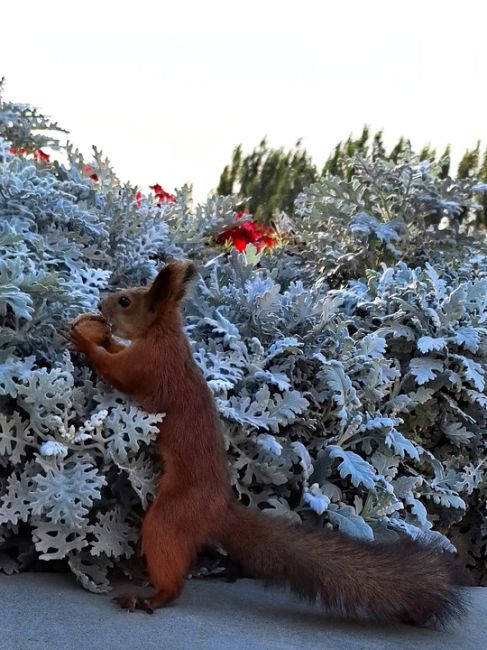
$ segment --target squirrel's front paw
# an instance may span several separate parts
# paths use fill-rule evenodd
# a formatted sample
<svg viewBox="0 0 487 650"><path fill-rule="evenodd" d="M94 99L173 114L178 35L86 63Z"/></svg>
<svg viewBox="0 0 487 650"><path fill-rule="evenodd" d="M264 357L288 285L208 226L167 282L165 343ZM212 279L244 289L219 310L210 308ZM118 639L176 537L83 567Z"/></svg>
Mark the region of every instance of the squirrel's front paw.
<svg viewBox="0 0 487 650"><path fill-rule="evenodd" d="M91 346L93 345L91 341L84 336L74 325L70 327L64 327L59 330L59 332L68 342L69 347L72 351L86 354Z"/></svg>

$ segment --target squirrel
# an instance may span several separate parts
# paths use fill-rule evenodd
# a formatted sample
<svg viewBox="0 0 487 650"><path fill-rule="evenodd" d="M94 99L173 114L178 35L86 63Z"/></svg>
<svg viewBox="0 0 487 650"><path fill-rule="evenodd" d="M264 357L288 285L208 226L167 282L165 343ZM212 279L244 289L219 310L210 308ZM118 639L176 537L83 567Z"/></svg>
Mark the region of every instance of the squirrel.
<svg viewBox="0 0 487 650"><path fill-rule="evenodd" d="M63 332L73 350L85 354L95 371L108 383L137 402L146 412L165 412L157 442L164 468L155 497L144 515L141 532L141 546L154 592L150 597L126 594L115 599L124 609L152 611L177 599L182 591L184 579L199 548L205 545L222 545L248 576L290 588L296 595L351 617L364 617L385 622L405 622L417 625L442 624L459 617L465 612L465 602L459 587L468 583L455 555L433 545L407 539L391 542L362 541L335 530L318 529L292 523L240 504L233 495L217 411L211 391L195 361L183 327L181 303L198 274L195 264L189 261L173 261L163 267L150 286L116 290L97 303L103 317L85 313ZM118 342L111 335L131 341L128 346Z"/></svg>

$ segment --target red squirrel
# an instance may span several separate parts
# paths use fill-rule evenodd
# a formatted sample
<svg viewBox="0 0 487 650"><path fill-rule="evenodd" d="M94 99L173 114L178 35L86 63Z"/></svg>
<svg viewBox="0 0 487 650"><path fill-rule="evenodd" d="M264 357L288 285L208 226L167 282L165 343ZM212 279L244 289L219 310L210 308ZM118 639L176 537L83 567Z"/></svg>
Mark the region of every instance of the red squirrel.
<svg viewBox="0 0 487 650"><path fill-rule="evenodd" d="M364 616L384 622L400 621L420 625L431 622L443 623L462 614L465 607L457 586L465 583L453 555L406 538L393 543L367 542L349 537L337 531L296 525L239 504L232 493L217 411L210 389L193 358L189 342L184 332L180 305L197 273L193 262L175 261L161 269L151 286L117 290L100 301L99 306L103 319L87 315L76 320L66 334L73 349L86 355L96 372L112 386L134 399L147 411L166 413L157 438L164 469L156 495L144 516L140 541L154 593L149 597L125 595L118 598L119 605L131 611L137 608L149 611L168 604L180 596L185 576L200 546L221 544L247 575L289 587L296 594L351 617ZM132 342L127 346L120 344L110 334Z"/></svg>

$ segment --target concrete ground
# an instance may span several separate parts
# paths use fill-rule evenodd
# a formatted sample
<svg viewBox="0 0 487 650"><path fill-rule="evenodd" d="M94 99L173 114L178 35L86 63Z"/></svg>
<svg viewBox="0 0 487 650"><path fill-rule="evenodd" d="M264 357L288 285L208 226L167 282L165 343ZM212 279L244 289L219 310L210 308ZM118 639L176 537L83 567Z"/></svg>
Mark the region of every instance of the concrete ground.
<svg viewBox="0 0 487 650"><path fill-rule="evenodd" d="M487 588L470 589L472 604L469 616L452 631L439 631L414 628L406 625L380 626L328 617L316 608L296 601L286 593L264 589L258 582L243 580L231 584L213 580L188 580L182 598L170 608L157 611L151 616L143 612L129 614L117 608L106 595L93 595L82 589L70 575L28 573L10 577L0 575L0 650L181 650L205 649L218 650L275 650L279 649L342 650L404 650L420 648L426 650L480 650L487 647Z"/></svg>

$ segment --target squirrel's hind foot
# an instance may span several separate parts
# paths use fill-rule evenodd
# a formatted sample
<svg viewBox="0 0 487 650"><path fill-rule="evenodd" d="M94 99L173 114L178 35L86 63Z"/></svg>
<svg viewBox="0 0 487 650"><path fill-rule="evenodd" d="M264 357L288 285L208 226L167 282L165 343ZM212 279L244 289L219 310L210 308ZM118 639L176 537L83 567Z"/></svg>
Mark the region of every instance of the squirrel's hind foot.
<svg viewBox="0 0 487 650"><path fill-rule="evenodd" d="M128 593L124 593L111 599L115 602L123 609L131 613L138 609L139 610L143 610L149 614L153 614L154 610L151 606L149 600L140 596L133 594Z"/></svg>

